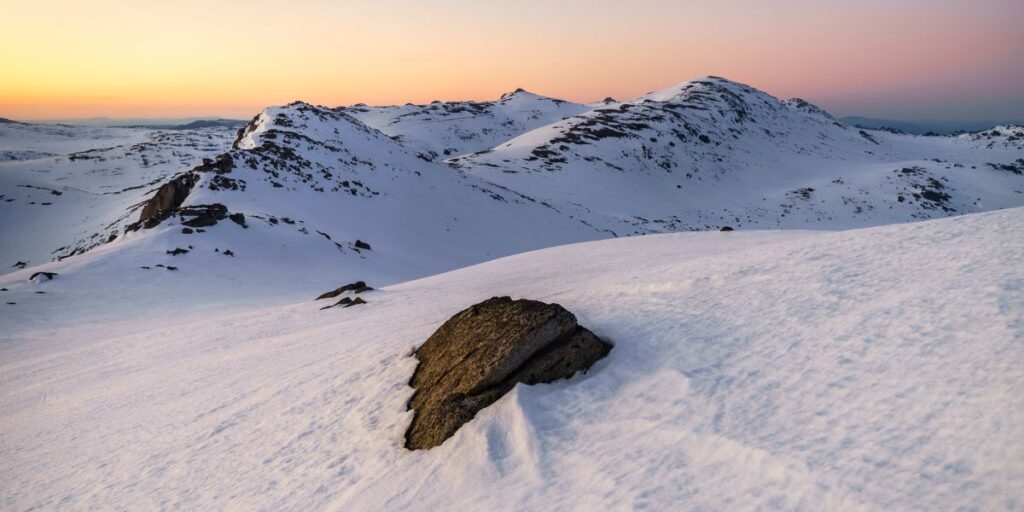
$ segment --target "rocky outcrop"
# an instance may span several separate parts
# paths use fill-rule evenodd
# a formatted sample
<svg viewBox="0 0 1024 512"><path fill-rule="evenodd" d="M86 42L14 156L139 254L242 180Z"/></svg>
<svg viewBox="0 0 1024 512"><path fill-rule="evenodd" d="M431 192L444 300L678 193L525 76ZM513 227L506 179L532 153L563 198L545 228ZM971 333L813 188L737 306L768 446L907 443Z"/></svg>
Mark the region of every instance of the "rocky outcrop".
<svg viewBox="0 0 1024 512"><path fill-rule="evenodd" d="M408 405L416 413L406 433L406 449L427 449L440 445L481 410L493 403L519 383L532 384L552 382L585 371L610 351L611 346L578 324L574 315L559 305L529 300L513 300L508 297L495 297L473 306L451 317L414 353L419 363L409 384L417 390Z"/></svg>
<svg viewBox="0 0 1024 512"><path fill-rule="evenodd" d="M176 177L159 188L156 193L143 207L138 222L132 225L135 229L139 227L152 228L167 218L183 203L198 180L198 175L192 171Z"/></svg>

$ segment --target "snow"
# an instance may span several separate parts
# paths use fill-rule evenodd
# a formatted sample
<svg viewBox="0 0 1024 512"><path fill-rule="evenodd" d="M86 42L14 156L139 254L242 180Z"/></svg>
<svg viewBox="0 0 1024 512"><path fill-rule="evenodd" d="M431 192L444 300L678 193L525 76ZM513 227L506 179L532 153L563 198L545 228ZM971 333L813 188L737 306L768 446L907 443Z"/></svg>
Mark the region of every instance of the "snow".
<svg viewBox="0 0 1024 512"><path fill-rule="evenodd" d="M520 134L565 118L588 111L593 107L538 95L521 89L502 95L497 101L479 102L467 101L414 105L374 107L362 105L345 107L343 111L369 126L397 139L425 159L435 160L486 150Z"/></svg>
<svg viewBox="0 0 1024 512"><path fill-rule="evenodd" d="M106 322L89 324L63 317L67 302L41 300L0 318L0 509L29 509L626 510L705 509L1008 510L1024 504L1024 287L1024 208L848 231L746 231L665 234L581 243L526 253L370 292L367 306L322 311L310 299L340 282L307 289L303 301L279 296L276 304L260 303L240 290L236 301L185 312L158 303ZM581 324L615 343L614 351L587 374L550 385L519 386L434 450L411 453L401 448L414 361L409 352L452 314L477 301L502 294L560 303L578 316ZM145 291L109 272L110 289L62 276L34 286L51 294L89 294L94 301L130 302ZM111 243L94 251L124 250Z"/></svg>
<svg viewBox="0 0 1024 512"><path fill-rule="evenodd" d="M45 148L56 155L17 161L0 161L0 241L0 268L8 269L18 261L37 265L104 242L109 237L110 226L126 220L126 213L132 206L145 201L164 180L222 151L234 137L234 130L228 128L172 131L114 128L92 128L43 125L22 125L0 124L0 150L11 148ZM65 138L54 139L54 132Z"/></svg>
<svg viewBox="0 0 1024 512"><path fill-rule="evenodd" d="M0 264L10 268L0 280L0 509L655 510L836 509L849 510L1018 509L1024 502L1024 267L1024 128L1008 126L954 137L921 137L849 128L805 100L780 100L742 84L708 76L620 103L580 105L517 90L495 101L330 109L299 102L264 110L238 135L230 128L164 130L0 124ZM456 311L495 295L559 302L616 349L587 374L550 385L516 388L435 450L411 453L402 448L414 348ZM182 206L216 205L245 219L185 230L183 213L149 228L136 226L143 205L163 183L186 172L196 180ZM312 297L358 279L375 288L357 308L321 310ZM55 272L54 279L29 279L37 272Z"/></svg>
<svg viewBox="0 0 1024 512"><path fill-rule="evenodd" d="M1024 176L994 169L990 164L1004 164L1024 159L1024 129L1003 127L982 133L952 137L926 137L862 131L842 124L819 108L797 99L782 101L754 88L717 77L706 77L672 86L607 108L599 108L529 131L483 152L449 159L448 163L462 171L545 202L596 227L619 236L636 234L713 229L726 225L753 229L858 228L1024 205ZM948 195L948 200L933 202L926 198Z"/></svg>

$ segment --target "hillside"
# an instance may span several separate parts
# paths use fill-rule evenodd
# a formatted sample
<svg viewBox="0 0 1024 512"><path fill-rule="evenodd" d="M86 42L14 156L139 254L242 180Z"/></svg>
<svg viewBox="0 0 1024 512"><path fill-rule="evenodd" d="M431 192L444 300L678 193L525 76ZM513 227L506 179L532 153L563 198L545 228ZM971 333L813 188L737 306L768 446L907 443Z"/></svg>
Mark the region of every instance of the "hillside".
<svg viewBox="0 0 1024 512"><path fill-rule="evenodd" d="M1024 202L1024 175L1001 169L1024 158L1019 128L960 137L920 137L859 130L840 123L820 108L798 99L782 101L755 89L716 76L682 83L608 108L600 108L533 130L486 151L450 159L448 163L459 170L540 199L591 224L618 235L712 229L727 225L738 228L844 228L885 224L1016 206Z"/></svg>
<svg viewBox="0 0 1024 512"><path fill-rule="evenodd" d="M436 102L425 105L381 106L356 105L339 109L369 126L381 131L414 150L421 159L437 161L464 154L485 150L525 132L586 111L592 107L538 95L521 89L503 95L496 101L478 101Z"/></svg>
<svg viewBox="0 0 1024 512"><path fill-rule="evenodd" d="M797 231L674 234L606 240L537 251L371 292L367 306L321 311L311 297L261 308L249 282L273 278L263 267L234 291L250 306L232 310L218 304L186 312L167 281L104 268L106 288L74 275L32 285L12 274L0 279L24 309L0 317L0 385L2 509L103 508L401 510L790 509L812 510L1009 509L1024 501L1024 394L1020 393L1024 304L1024 208L991 213L837 233ZM414 360L409 353L452 313L480 300L502 294L560 303L616 348L587 374L554 384L515 388L438 448L412 453L402 448ZM69 300L110 300L111 309L145 294L144 286L164 292L146 315L127 313L106 322L76 320Z"/></svg>

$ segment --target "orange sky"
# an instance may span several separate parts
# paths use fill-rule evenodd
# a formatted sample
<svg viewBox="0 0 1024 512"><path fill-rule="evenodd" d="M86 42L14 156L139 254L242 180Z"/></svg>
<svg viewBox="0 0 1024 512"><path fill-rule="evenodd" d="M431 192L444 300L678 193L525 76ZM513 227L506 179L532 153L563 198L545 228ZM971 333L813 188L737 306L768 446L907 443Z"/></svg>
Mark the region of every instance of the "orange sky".
<svg viewBox="0 0 1024 512"><path fill-rule="evenodd" d="M536 0L489 2L482 0L249 0L245 1L183 0L0 0L6 22L0 33L0 117L42 119L101 116L122 117L250 116L265 106L299 99L324 104L425 102L437 99L491 99L517 87L571 100L592 101L608 96L627 98L697 76L714 74L741 81L782 97L802 96L840 115L855 114L912 119L1024 119L1024 0L802 0L772 1L632 0Z"/></svg>

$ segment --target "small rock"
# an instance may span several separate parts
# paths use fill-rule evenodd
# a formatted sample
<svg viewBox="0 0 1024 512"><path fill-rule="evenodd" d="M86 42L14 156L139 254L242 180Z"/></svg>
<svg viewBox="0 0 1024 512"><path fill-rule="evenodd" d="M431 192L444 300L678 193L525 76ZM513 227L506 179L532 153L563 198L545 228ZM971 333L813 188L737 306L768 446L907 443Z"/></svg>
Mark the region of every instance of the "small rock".
<svg viewBox="0 0 1024 512"><path fill-rule="evenodd" d="M37 277L39 282L52 280L55 277L59 275L59 274L52 272L36 272L28 279L31 281L37 281Z"/></svg>
<svg viewBox="0 0 1024 512"><path fill-rule="evenodd" d="M355 247L359 249L372 250L370 245L367 243L357 239L354 245Z"/></svg>
<svg viewBox="0 0 1024 512"><path fill-rule="evenodd" d="M187 227L183 227L181 231L182 234L190 234L194 233L194 230L191 228Z"/></svg>
<svg viewBox="0 0 1024 512"><path fill-rule="evenodd" d="M729 232L734 231L734 228L733 228L729 226L723 226L720 230L720 232Z"/></svg>
<svg viewBox="0 0 1024 512"><path fill-rule="evenodd" d="M357 297L353 300L352 300L342 307L346 308L368 303L365 300L360 297Z"/></svg>
<svg viewBox="0 0 1024 512"><path fill-rule="evenodd" d="M165 252L168 254L174 256L183 254L187 254L190 250L180 248L176 248L173 250L169 250Z"/></svg>
<svg viewBox="0 0 1024 512"><path fill-rule="evenodd" d="M331 291L323 293L314 300L318 300L336 297L347 291L355 291L355 293L360 293L371 289L366 284L364 281L356 281L356 282L348 284Z"/></svg>
<svg viewBox="0 0 1024 512"><path fill-rule="evenodd" d="M229 219L244 228L248 228L247 227L245 220L244 214L240 213L233 213L229 215Z"/></svg>

